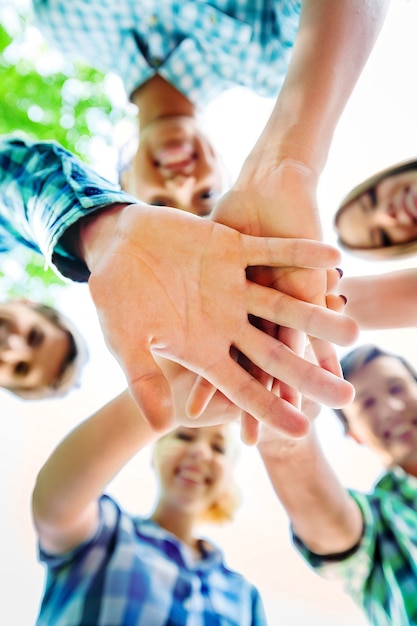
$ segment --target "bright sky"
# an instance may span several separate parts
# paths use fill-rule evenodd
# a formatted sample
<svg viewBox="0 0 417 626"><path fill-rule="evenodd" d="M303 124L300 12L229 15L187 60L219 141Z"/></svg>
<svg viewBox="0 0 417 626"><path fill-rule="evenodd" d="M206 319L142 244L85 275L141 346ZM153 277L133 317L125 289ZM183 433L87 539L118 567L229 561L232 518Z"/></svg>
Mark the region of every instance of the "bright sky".
<svg viewBox="0 0 417 626"><path fill-rule="evenodd" d="M0 540L0 579L4 588L0 598L0 613L8 626L22 626L34 622L43 585L43 569L36 563L35 539L30 520L30 495L37 472L51 450L71 428L123 388L123 375L104 345L86 286L76 285L65 291L59 304L87 334L91 356L80 388L61 401L22 403L3 393L0 420L0 489L4 510ZM415 122L417 99L412 61L417 57L415 26L417 22L417 2L410 0L393 0L386 24L364 72L340 122L320 187L320 205L326 242L335 243L331 223L335 207L350 187L378 169L400 160L417 156L417 126ZM293 550L289 542L287 518L272 493L255 449L243 449L237 471L245 502L234 525L214 531L210 528L203 530L225 549L228 562L251 579L262 592L271 625L297 626L303 622L313 626L364 626L365 622L360 613L342 593L310 572ZM228 93L207 110L207 125L229 168L235 174L261 129L272 103L239 91ZM380 470L379 464L369 453L343 438L338 425L329 411L323 410L317 422L325 450L345 485L367 490ZM149 466L149 452L145 451L129 464L111 485L111 490L124 506L135 512L148 514L155 495L154 479ZM402 351L416 366L415 329L405 331L363 332L360 342L371 341L395 351ZM413 265L412 261L374 265L345 256L343 266L346 275L369 274Z"/></svg>

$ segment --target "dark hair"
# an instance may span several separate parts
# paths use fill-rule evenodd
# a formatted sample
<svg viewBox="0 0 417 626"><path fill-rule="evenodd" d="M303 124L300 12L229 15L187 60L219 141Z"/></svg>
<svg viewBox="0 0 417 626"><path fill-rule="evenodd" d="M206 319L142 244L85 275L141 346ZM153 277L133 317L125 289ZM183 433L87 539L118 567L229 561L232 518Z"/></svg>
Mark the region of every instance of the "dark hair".
<svg viewBox="0 0 417 626"><path fill-rule="evenodd" d="M365 365L377 358L386 356L398 359L410 373L417 383L417 373L404 357L384 350L372 344L365 344L349 352L342 358L340 362L344 379L349 381L351 376L360 370ZM343 409L333 409L335 413L343 425L346 434L349 429L349 424Z"/></svg>

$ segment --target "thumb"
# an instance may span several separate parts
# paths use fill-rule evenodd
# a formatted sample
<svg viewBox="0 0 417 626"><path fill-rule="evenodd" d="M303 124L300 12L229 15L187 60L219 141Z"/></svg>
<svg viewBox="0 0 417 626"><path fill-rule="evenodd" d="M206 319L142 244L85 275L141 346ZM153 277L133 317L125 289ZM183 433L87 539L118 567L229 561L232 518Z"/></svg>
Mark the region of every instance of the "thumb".
<svg viewBox="0 0 417 626"><path fill-rule="evenodd" d="M135 402L152 428L157 432L166 430L174 426L175 420L175 411L171 388L168 381L155 361L150 351L142 351L136 354L134 369L124 368L127 374L129 390Z"/></svg>

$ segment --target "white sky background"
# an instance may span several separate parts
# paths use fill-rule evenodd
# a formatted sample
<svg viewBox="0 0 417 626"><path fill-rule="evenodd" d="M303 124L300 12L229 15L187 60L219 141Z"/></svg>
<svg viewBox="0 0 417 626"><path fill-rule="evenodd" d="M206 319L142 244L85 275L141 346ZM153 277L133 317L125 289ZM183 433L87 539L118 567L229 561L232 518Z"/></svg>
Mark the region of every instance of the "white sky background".
<svg viewBox="0 0 417 626"><path fill-rule="evenodd" d="M65 400L34 403L20 402L2 391L0 422L0 489L3 505L0 539L0 578L2 585L0 596L0 615L7 626L33 625L43 586L43 570L36 562L35 539L30 520L30 494L39 468L58 441L82 419L124 388L124 378L118 366L106 350L86 286L74 284L65 291L59 304L87 334L91 355L80 389L73 392ZM338 202L352 186L378 169L417 154L417 129L415 119L417 107L414 66L417 55L417 2L413 0L392 0L390 11L382 33L339 124L326 168L321 181L319 197L325 240L332 244L336 240L330 223ZM290 545L287 517L273 495L255 449L244 448L239 462L238 477L243 491L244 503L234 524L214 530L210 527L203 530L225 549L228 563L250 578L262 592L271 625L296 626L307 623L311 626L364 626L365 620L344 594L309 571ZM237 173L243 158L247 154L265 122L272 103L238 90L228 94L209 107L206 117L207 126L232 173ZM368 453L355 444L346 441L330 411L323 409L318 424L323 445L338 474L346 485L367 489L380 471L379 463ZM146 514L151 510L155 494L154 478L149 466L149 451L144 451L125 468L111 485L111 491L130 511ZM416 365L415 345L416 329L362 333L360 342L370 341L403 354ZM344 275L369 274L413 265L413 261L375 264L356 260L346 255L343 262Z"/></svg>

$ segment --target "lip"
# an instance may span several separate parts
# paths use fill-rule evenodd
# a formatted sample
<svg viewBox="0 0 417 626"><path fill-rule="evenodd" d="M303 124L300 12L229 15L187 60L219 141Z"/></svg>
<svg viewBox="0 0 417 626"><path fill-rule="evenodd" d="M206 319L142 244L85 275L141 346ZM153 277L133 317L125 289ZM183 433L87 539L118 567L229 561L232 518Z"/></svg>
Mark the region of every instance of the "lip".
<svg viewBox="0 0 417 626"><path fill-rule="evenodd" d="M388 428L384 430L382 434L384 439L392 440L396 440L407 439L416 432L416 424L413 424L414 420L402 420L394 423Z"/></svg>
<svg viewBox="0 0 417 626"><path fill-rule="evenodd" d="M417 224L417 195L413 191L413 190L410 186L404 190L401 201L401 207L414 224Z"/></svg>
<svg viewBox="0 0 417 626"><path fill-rule="evenodd" d="M191 143L185 142L173 143L165 147L159 149L155 152L154 157L155 163L162 173L173 174L178 174L189 175L193 172L197 158L197 155Z"/></svg>
<svg viewBox="0 0 417 626"><path fill-rule="evenodd" d="M199 467L192 465L188 465L186 466L182 466L177 470L176 474L181 480L186 482L190 484L201 485L206 485L209 481L203 472Z"/></svg>

